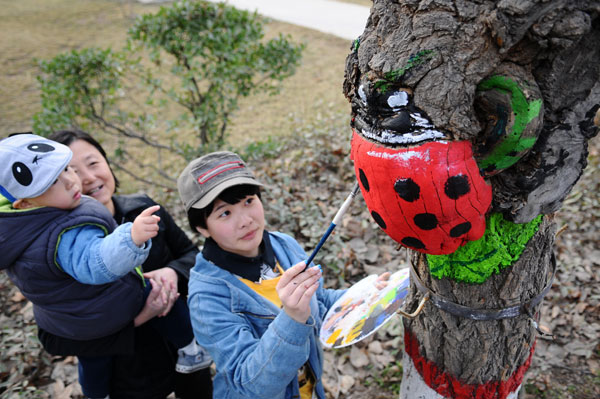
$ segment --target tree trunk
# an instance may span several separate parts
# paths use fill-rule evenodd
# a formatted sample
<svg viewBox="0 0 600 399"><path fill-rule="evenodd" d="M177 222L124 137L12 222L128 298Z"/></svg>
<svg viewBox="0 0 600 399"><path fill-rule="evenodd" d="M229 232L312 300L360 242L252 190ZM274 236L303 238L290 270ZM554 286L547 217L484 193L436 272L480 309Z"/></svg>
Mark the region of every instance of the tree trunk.
<svg viewBox="0 0 600 399"><path fill-rule="evenodd" d="M419 398L456 397L459 390L461 397L504 397L518 390L524 374L523 365L528 364L532 356L537 332L532 326L529 316L523 314L517 317L491 321L472 320L450 314L428 302L420 316L412 320L404 319L405 333L404 381L401 398ZM555 224L546 217L517 261L510 267L479 285L458 283L446 278L440 279L432 278L424 254L416 254L412 259L413 265L423 281L432 291L453 302L476 309L497 309L528 301L545 287L552 273L552 249L554 241ZM406 309L415 309L423 294L413 285L407 298ZM426 388L422 385L434 387L433 393L442 392L444 396L415 395ZM417 375L421 378L409 377L416 365L419 370ZM542 304L538 304L532 311L535 316ZM427 385L422 379L427 378ZM467 396L464 392L473 393Z"/></svg>
<svg viewBox="0 0 600 399"><path fill-rule="evenodd" d="M404 376L400 398L465 398L497 399L516 398L534 352L537 333L529 316L521 312L499 320L477 320L481 309L501 309L526 302L544 290L554 267L552 252L555 230L552 219L587 164L587 141L598 132L600 91L600 0L464 1L375 0L364 32L353 44L346 61L344 93L352 105L352 157L365 202L378 225L397 242L416 251L411 262L425 289L419 290L413 277L405 309L414 310L428 289L437 301L430 300L414 320L405 320ZM472 244L478 246L483 231L490 232L490 218L499 215L523 229L540 215L545 215L534 234L525 240L523 253L486 274L452 265L442 270L432 266L430 255L452 257ZM465 313L449 311L444 301L473 309ZM520 246L517 237L508 234L504 237L506 246ZM473 255L465 264L486 262ZM532 308L534 319L540 303Z"/></svg>

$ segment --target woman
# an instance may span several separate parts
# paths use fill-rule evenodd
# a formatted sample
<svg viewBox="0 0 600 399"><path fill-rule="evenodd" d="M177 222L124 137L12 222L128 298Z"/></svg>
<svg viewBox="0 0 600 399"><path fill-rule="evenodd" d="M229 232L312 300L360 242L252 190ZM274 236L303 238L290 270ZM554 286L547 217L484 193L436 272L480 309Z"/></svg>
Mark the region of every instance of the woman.
<svg viewBox="0 0 600 399"><path fill-rule="evenodd" d="M56 349L56 353L66 353L65 349L78 345L78 350L85 350L88 355L102 354L109 350L116 355L111 384L111 398L164 398L174 390L178 398L212 398L212 383L209 367L188 374L176 373L177 350L164 340L149 326L143 325L135 329L132 324L109 339L101 342L70 342L40 329L39 337L44 344ZM82 192L96 199L110 211L118 224L131 221L144 209L156 203L146 195L114 195L119 183L111 169L105 152L99 143L87 133L76 130L54 132L49 138L69 146L74 153L70 164L76 171L82 182ZM187 295L187 283L191 267L193 267L198 250L162 206L157 214L160 218L158 235L152 239L152 246L148 258L142 266L146 277L151 277L158 281L165 279L179 289L181 295ZM178 368L182 367L185 372L185 365L177 364Z"/></svg>

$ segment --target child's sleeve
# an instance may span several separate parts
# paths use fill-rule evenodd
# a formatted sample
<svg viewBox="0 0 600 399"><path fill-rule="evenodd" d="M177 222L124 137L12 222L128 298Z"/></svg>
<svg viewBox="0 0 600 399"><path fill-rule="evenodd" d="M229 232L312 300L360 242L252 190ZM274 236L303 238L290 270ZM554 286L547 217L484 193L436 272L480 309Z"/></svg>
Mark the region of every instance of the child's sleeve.
<svg viewBox="0 0 600 399"><path fill-rule="evenodd" d="M150 239L142 248L136 246L131 237L131 223L126 223L119 226L110 234L105 236L102 229L93 225L86 225L68 230L62 234L57 250L57 261L62 270L78 281L85 284L104 284L117 280L144 262L148 255L151 245Z"/></svg>

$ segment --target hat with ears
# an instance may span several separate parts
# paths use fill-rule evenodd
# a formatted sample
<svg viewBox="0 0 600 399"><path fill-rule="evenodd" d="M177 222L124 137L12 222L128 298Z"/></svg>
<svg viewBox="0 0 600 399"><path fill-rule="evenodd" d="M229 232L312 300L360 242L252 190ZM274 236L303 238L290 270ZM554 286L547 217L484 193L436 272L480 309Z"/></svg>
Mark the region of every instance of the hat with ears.
<svg viewBox="0 0 600 399"><path fill-rule="evenodd" d="M190 162L180 175L177 183L180 196L187 212L191 208L200 209L204 208L217 198L219 194L226 189L236 185L248 184L258 186L264 186L255 179L253 174L247 167L241 158L235 153L227 151L220 151L205 155Z"/></svg>
<svg viewBox="0 0 600 399"><path fill-rule="evenodd" d="M2 195L12 202L18 199L34 198L46 192L68 165L72 157L72 152L67 146L31 133L19 133L10 136L0 141L0 191Z"/></svg>

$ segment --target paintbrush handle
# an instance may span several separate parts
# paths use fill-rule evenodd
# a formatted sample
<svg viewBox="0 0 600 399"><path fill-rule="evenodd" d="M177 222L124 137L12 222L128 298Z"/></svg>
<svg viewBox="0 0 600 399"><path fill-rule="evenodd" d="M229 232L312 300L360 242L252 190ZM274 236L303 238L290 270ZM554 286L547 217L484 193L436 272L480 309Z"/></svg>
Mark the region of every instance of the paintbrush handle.
<svg viewBox="0 0 600 399"><path fill-rule="evenodd" d="M336 214L332 222L332 224L333 224L337 226L341 221L344 214L345 214L349 207L353 199L356 195L358 191L359 188L358 183L355 183L354 187Z"/></svg>
<svg viewBox="0 0 600 399"><path fill-rule="evenodd" d="M322 246L336 226L334 223L331 223L329 227L325 233L321 238L319 242L309 257L306 261L306 263L307 267L308 267Z"/></svg>
<svg viewBox="0 0 600 399"><path fill-rule="evenodd" d="M348 209L353 199L358 192L359 188L358 182L356 182L348 197L346 199L336 214L332 222L325 233L321 238L319 242L309 257L306 261L307 268L313 260L317 253L323 245L336 226L340 223L343 216Z"/></svg>

